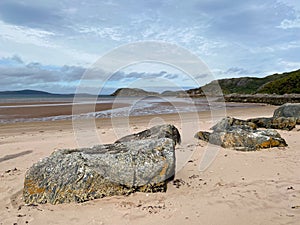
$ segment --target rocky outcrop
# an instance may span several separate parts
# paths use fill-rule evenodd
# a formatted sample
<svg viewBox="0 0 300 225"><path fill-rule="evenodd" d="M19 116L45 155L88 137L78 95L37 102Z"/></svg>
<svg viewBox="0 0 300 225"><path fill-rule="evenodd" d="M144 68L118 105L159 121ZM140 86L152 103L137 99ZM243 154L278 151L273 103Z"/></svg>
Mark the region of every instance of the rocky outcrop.
<svg viewBox="0 0 300 225"><path fill-rule="evenodd" d="M296 119L296 123L299 124L300 124L300 103L296 104L295 104L288 103L281 106L274 111L274 115L273 116L274 118L285 117L294 117Z"/></svg>
<svg viewBox="0 0 300 225"><path fill-rule="evenodd" d="M253 151L264 148L278 147L282 147L287 146L285 141L276 130L254 130L250 127L244 125L242 126L232 126L225 130L213 131L212 133L203 131L200 131L194 136L198 139L226 148L233 148L240 151Z"/></svg>
<svg viewBox="0 0 300 225"><path fill-rule="evenodd" d="M180 142L180 136L178 131L172 124L154 128L147 130L139 136L133 135L131 140L128 138L119 140L118 143L95 146L91 148L85 148L69 150L57 150L48 157L41 160L33 165L27 172L25 176L23 196L24 201L28 204L41 203L49 203L53 204L71 202L81 202L107 196L122 195L127 195L136 191L151 192L165 191L167 182L173 178L175 171L175 147L176 143ZM157 136L151 131L158 131ZM163 134L164 130L167 134Z"/></svg>
<svg viewBox="0 0 300 225"><path fill-rule="evenodd" d="M217 145L221 146L225 148L233 148L237 150L244 151L252 151L257 150L262 148L279 147L287 146L285 141L276 130L270 130L272 129L264 130L257 130L257 127L261 127L261 124L255 122L258 121L246 120L242 120L230 117L224 118L211 128L212 132L200 131L195 134L195 138Z"/></svg>
<svg viewBox="0 0 300 225"><path fill-rule="evenodd" d="M162 96L166 96L181 97L188 97L187 93L184 91L165 91L160 94Z"/></svg>
<svg viewBox="0 0 300 225"><path fill-rule="evenodd" d="M300 94L287 94L283 95L265 94L229 94L224 96L224 98L221 98L220 101L232 102L236 102L255 103L264 103L274 105L281 105L287 103L299 103L300 101Z"/></svg>
<svg viewBox="0 0 300 225"><path fill-rule="evenodd" d="M136 88L120 88L115 91L115 92L110 95L112 96L116 96L129 97L146 96L159 96L159 93L155 92L149 92L142 89Z"/></svg>
<svg viewBox="0 0 300 225"><path fill-rule="evenodd" d="M169 138L173 140L175 144L180 144L181 142L181 137L179 132L175 126L174 125L166 124L164 125L158 125L151 128L138 133L126 136L117 140L115 143L129 142L132 141L148 139L154 139L165 138Z"/></svg>

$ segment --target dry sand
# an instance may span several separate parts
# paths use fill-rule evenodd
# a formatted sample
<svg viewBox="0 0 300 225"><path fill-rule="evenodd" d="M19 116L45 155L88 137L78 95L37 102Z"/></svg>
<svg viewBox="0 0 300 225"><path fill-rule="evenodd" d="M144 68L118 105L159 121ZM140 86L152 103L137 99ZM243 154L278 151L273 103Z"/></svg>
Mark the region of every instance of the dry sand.
<svg viewBox="0 0 300 225"><path fill-rule="evenodd" d="M286 140L289 146L284 148L275 148L252 152L239 152L228 149L220 149L213 162L205 171L199 171L199 164L205 152L209 150L208 145L203 142L195 140L193 136L197 129L208 129L213 123L209 112L201 112L199 116L199 121L194 121L192 115L186 114L181 118L175 115L132 117L129 122L132 131L137 132L163 121L176 125L182 133L183 143L176 148L177 160L177 173L175 177L176 181L169 183L167 192L154 194L136 193L126 197L121 196L105 198L78 204L44 205L26 206L22 201L22 192L24 176L27 169L41 158L48 156L56 149L78 147L73 131L71 121L24 123L1 125L0 134L0 224L52 224L114 224L135 224L139 225L154 224L166 225L193 224L207 224L211 225L230 224L300 224L300 135L299 126L291 131L278 131ZM264 106L255 108L235 109L227 110L227 115L244 119L252 117L271 116L276 106ZM102 119L97 121L97 131L104 143L112 142L117 138L110 119Z"/></svg>

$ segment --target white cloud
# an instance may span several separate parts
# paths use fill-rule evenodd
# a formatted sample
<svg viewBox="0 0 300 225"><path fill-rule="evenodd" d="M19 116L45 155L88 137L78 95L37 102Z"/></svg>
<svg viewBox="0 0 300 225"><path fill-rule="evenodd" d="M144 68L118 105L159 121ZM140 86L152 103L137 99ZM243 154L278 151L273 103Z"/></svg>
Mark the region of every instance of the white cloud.
<svg viewBox="0 0 300 225"><path fill-rule="evenodd" d="M279 64L283 66L285 68L284 71L287 71L296 70L300 68L300 61L289 61L281 59L279 60Z"/></svg>
<svg viewBox="0 0 300 225"><path fill-rule="evenodd" d="M39 29L30 28L26 27L8 24L0 20L0 36L1 38L11 40L17 43L26 44L30 44L38 46L49 47L57 47L57 45L56 45L50 41L50 37L54 36L55 34L51 32Z"/></svg>
<svg viewBox="0 0 300 225"><path fill-rule="evenodd" d="M300 28L300 15L298 15L294 20L286 19L284 19L278 27L278 28L285 29L289 29Z"/></svg>
<svg viewBox="0 0 300 225"><path fill-rule="evenodd" d="M248 48L249 52L257 54L260 53L275 53L279 51L287 51L300 48L300 41L289 41L291 42L287 42L278 44L268 45L260 47L256 47Z"/></svg>
<svg viewBox="0 0 300 225"><path fill-rule="evenodd" d="M120 41L123 35L122 34L120 27L103 27L87 26L83 26L78 28L78 32L84 34L92 34L97 36L101 38L105 38L110 39L114 41Z"/></svg>
<svg viewBox="0 0 300 225"><path fill-rule="evenodd" d="M296 10L300 10L300 2L296 0L282 0L278 1L289 6L295 9Z"/></svg>
<svg viewBox="0 0 300 225"><path fill-rule="evenodd" d="M60 54L67 57L70 60L62 59L60 60L64 60L59 63L56 63L56 65L61 65L65 64L72 65L89 66L96 62L96 60L102 56L100 55L94 54L86 52L79 50L66 47L61 47L59 50Z"/></svg>

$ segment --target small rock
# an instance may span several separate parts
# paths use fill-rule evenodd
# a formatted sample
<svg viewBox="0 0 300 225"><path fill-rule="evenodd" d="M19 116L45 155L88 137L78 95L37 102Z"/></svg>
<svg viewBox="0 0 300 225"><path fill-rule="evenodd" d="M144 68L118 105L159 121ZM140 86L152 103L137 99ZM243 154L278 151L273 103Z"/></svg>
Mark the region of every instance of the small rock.
<svg viewBox="0 0 300 225"><path fill-rule="evenodd" d="M189 179L194 179L199 178L199 175L195 175L195 174L191 176L190 175Z"/></svg>
<svg viewBox="0 0 300 225"><path fill-rule="evenodd" d="M27 215L25 214L18 214L17 217L25 217Z"/></svg>
<svg viewBox="0 0 300 225"><path fill-rule="evenodd" d="M173 181L173 185L177 188L178 188L183 185L185 185L185 181L184 181L181 179L176 179Z"/></svg>

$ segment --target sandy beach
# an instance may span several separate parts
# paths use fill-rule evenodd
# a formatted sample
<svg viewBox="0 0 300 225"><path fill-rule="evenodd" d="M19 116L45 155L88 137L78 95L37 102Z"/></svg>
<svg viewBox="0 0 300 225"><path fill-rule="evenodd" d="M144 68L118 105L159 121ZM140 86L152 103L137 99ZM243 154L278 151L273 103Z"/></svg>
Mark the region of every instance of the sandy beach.
<svg viewBox="0 0 300 225"><path fill-rule="evenodd" d="M182 134L182 144L176 147L177 169L174 182L170 182L166 193L136 193L129 196L123 196L111 197L80 203L53 205L48 204L25 206L22 199L22 192L25 173L29 167L40 159L49 156L54 150L78 147L76 137L73 130L72 121L56 121L3 124L0 130L0 225L19 224L50 224L95 224L135 224L139 225L154 224L168 225L191 224L207 224L211 225L230 224L300 224L300 135L299 126L291 131L278 131L288 143L288 147L267 149L253 152L240 152L228 149L219 149L215 158L210 166L205 171L199 171L199 165L203 156L209 149L207 143L192 138L198 129L207 130L213 125L210 112L198 112L199 120L195 122L192 114L186 113L181 117L175 114L163 115L130 117L129 122L131 132L138 132L148 128L153 125L163 122L174 124ZM258 106L249 108L234 108L227 110L226 115L243 119L257 117L272 116L275 106ZM97 133L101 136L102 143L111 143L117 139L114 125L110 119L97 119L96 124Z"/></svg>

